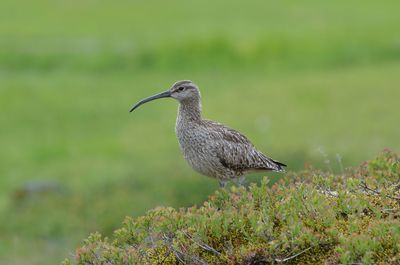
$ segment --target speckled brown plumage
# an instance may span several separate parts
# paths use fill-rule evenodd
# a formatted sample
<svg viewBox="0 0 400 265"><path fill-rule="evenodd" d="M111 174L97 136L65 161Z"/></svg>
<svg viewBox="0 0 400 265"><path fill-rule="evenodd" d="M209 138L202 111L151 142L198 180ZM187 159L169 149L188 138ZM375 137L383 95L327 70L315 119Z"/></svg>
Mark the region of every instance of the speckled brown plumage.
<svg viewBox="0 0 400 265"><path fill-rule="evenodd" d="M132 111L142 104L158 98L169 97L177 99L180 103L176 124L176 134L183 154L186 160L193 169L204 175L218 179L222 185L228 180L234 179L255 171L275 171L280 172L284 171L283 167L286 165L268 157L256 149L254 145L242 134L234 130L219 123L201 118L201 96L198 88L192 81L186 80L177 82L167 91L145 99L137 103L131 110Z"/></svg>

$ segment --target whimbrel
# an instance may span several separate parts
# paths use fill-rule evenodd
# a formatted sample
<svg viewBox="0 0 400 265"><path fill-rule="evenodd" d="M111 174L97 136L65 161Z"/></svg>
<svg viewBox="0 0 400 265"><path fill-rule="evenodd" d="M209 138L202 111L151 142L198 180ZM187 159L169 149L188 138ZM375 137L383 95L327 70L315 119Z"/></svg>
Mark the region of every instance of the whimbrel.
<svg viewBox="0 0 400 265"><path fill-rule="evenodd" d="M144 103L157 99L170 97L178 100L180 104L175 128L180 147L185 158L189 165L196 171L203 175L218 179L221 187L224 187L226 181L239 178L249 173L259 171L270 171L283 172L286 165L278 161L271 159L256 149L254 145L243 135L235 130L216 122L210 120L206 120L201 117L201 96L198 86L189 80L184 80L175 82L170 89L164 92L146 98L140 101L129 110L131 112Z"/></svg>

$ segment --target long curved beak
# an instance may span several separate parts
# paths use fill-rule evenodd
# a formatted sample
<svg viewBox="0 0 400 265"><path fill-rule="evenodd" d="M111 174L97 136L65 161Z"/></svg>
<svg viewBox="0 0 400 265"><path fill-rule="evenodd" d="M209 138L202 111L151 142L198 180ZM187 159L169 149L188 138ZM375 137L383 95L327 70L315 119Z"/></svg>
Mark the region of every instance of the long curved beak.
<svg viewBox="0 0 400 265"><path fill-rule="evenodd" d="M171 97L171 93L170 91L166 91L143 99L134 105L129 111L130 112L131 112L137 108L141 105L150 101L162 98Z"/></svg>

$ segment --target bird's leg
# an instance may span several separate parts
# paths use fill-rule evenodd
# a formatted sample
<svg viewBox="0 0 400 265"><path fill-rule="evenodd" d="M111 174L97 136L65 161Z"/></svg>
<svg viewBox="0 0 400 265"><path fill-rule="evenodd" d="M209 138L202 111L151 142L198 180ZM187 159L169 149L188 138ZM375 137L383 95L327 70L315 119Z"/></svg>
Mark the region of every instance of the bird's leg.
<svg viewBox="0 0 400 265"><path fill-rule="evenodd" d="M247 182L246 183L246 178L243 176L240 177L235 180L235 183L239 186L246 186Z"/></svg>
<svg viewBox="0 0 400 265"><path fill-rule="evenodd" d="M244 187L247 190L249 190L250 184L246 179L245 176L240 176L242 177L239 177L235 179L235 183L236 185Z"/></svg>
<svg viewBox="0 0 400 265"><path fill-rule="evenodd" d="M219 184L220 188L225 188L226 184L226 181L224 180L219 180Z"/></svg>

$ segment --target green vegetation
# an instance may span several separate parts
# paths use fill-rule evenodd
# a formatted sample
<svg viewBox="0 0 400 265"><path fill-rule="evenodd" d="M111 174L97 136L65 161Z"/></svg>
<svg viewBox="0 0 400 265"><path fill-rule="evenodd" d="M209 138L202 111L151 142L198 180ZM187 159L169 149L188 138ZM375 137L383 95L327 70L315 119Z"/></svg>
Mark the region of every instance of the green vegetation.
<svg viewBox="0 0 400 265"><path fill-rule="evenodd" d="M71 253L89 233L96 231L109 237L125 216L139 216L156 206L187 207L201 203L219 187L214 180L200 176L187 166L180 153L173 129L177 103L168 100L151 103L130 115L128 108L139 99L165 89L177 79L191 79L200 85L203 97L204 116L224 123L246 134L260 150L288 164L291 171L303 169L306 164L340 173L341 168L356 165L387 147L400 151L398 107L400 76L399 1L390 0L383 3L375 1L269 1L212 1L190 2L181 0L159 1L20 1L2 0L0 7L0 264L56 264ZM258 182L263 175L253 175L249 181ZM282 175L271 175L271 185Z"/></svg>
<svg viewBox="0 0 400 265"><path fill-rule="evenodd" d="M99 233L92 234L76 252L76 264L180 264L266 264L288 262L295 264L314 264L319 263L340 264L371 263L396 264L400 259L400 228L399 224L400 210L400 159L397 154L386 151L375 159L365 163L358 168L345 173L336 175L311 169L291 175L287 183L279 182L270 187L266 177L259 187L253 183L248 189L233 187L229 190L218 190L202 206L176 210L170 207L159 207L138 218L127 217L122 228L116 231L112 239L102 238ZM67 259L63 264L72 264Z"/></svg>

